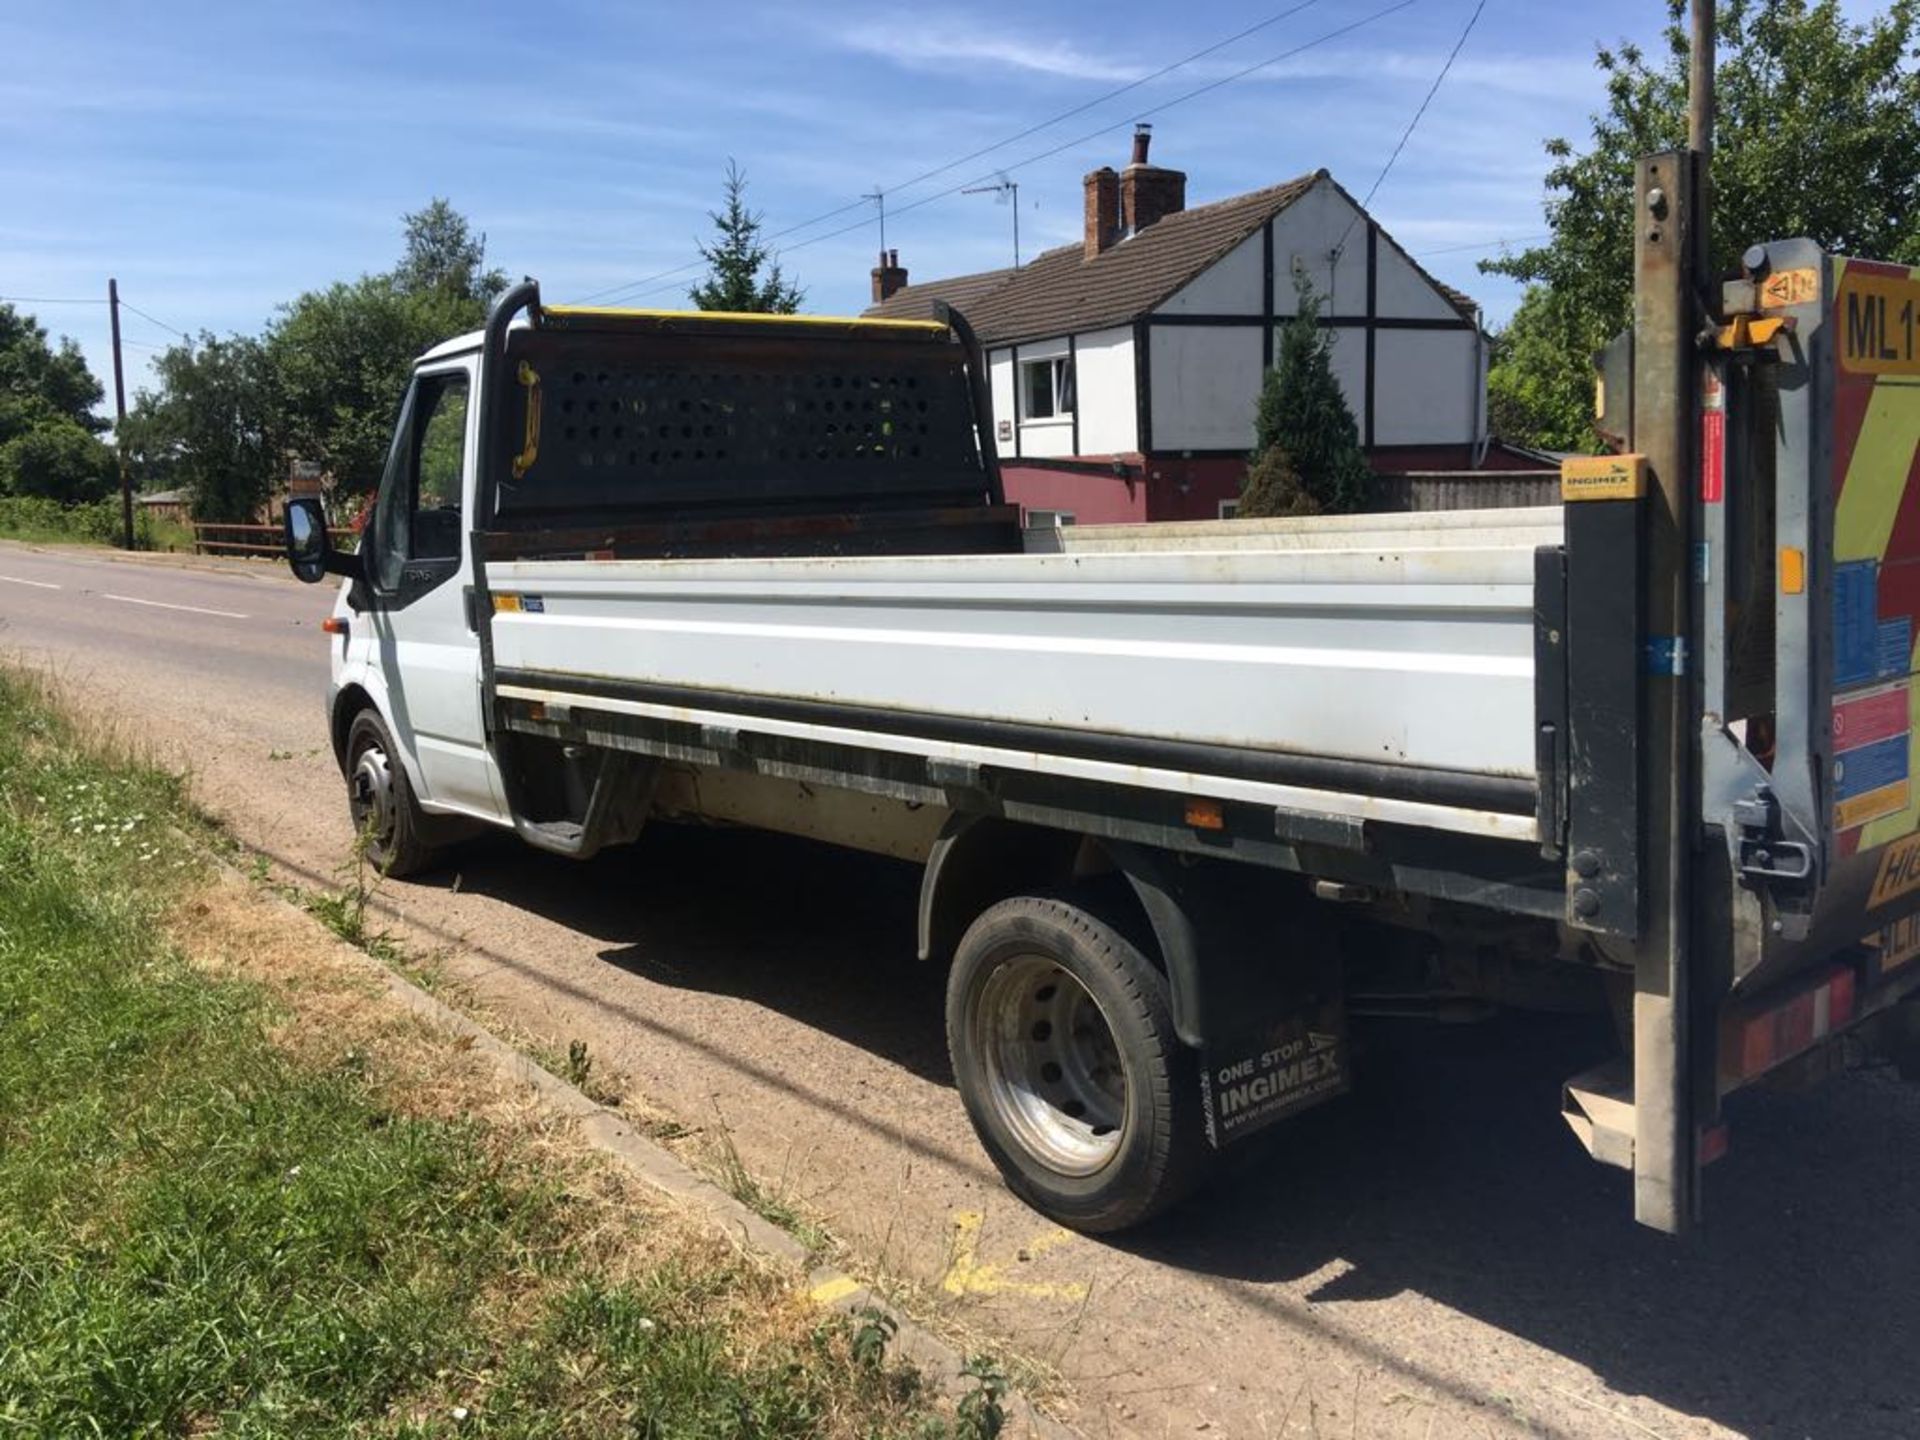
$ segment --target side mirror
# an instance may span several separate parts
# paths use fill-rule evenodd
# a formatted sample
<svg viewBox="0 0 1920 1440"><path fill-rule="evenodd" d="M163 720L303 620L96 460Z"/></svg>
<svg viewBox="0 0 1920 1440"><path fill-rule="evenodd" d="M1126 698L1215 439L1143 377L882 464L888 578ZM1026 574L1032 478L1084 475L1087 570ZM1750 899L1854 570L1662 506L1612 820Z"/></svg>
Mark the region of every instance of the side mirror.
<svg viewBox="0 0 1920 1440"><path fill-rule="evenodd" d="M359 554L344 554L333 549L321 499L309 496L290 499L286 505L283 522L286 554L292 573L303 582L315 583L328 573L359 580L363 575L363 562Z"/></svg>
<svg viewBox="0 0 1920 1440"><path fill-rule="evenodd" d="M287 559L294 575L304 583L316 583L327 573L332 555L331 544L321 500L316 497L299 497L287 501L283 519Z"/></svg>

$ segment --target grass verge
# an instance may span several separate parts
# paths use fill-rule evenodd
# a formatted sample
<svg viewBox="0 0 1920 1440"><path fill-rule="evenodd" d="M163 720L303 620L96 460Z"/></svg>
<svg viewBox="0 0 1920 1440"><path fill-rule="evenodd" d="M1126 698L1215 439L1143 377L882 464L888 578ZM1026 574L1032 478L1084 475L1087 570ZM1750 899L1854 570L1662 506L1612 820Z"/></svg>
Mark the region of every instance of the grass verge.
<svg viewBox="0 0 1920 1440"><path fill-rule="evenodd" d="M0 496L0 538L39 544L76 544L118 545L123 537L123 516L117 498L68 506L40 496ZM140 550L189 551L193 548L193 532L187 524L157 518L135 507L135 546Z"/></svg>
<svg viewBox="0 0 1920 1440"><path fill-rule="evenodd" d="M887 1436L987 1435L999 1429L998 1403L941 1414L917 1374L887 1358L884 1327L820 1315L776 1273L605 1165L473 1056L381 999L369 977L243 887L221 886L179 853L180 790L173 779L79 735L31 680L0 670L0 1067L0 1434Z"/></svg>

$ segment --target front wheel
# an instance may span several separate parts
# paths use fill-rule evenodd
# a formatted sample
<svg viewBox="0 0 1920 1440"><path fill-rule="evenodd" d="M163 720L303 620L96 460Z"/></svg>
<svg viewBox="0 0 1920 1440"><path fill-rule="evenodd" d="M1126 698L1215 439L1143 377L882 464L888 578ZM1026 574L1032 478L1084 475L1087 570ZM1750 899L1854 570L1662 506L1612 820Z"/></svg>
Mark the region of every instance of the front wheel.
<svg viewBox="0 0 1920 1440"><path fill-rule="evenodd" d="M1013 1192L1058 1223L1087 1232L1112 1232L1139 1223L1182 1199L1202 1178L1206 1157L1196 1057L1174 1035L1166 980L1139 948L1094 913L1066 900L1025 896L1001 902L979 916L962 939L949 977L947 1033L958 1087L976 1131Z"/></svg>
<svg viewBox="0 0 1920 1440"><path fill-rule="evenodd" d="M419 808L387 727L374 709L363 709L356 715L349 730L345 755L350 815L368 860L383 874L401 879L430 867L438 852L421 838L426 819Z"/></svg>

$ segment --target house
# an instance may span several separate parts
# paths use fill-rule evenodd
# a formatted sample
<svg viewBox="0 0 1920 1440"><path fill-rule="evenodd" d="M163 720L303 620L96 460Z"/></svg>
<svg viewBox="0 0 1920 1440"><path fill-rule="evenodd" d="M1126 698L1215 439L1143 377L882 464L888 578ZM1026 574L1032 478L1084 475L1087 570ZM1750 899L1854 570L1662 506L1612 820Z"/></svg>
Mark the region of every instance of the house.
<svg viewBox="0 0 1920 1440"><path fill-rule="evenodd" d="M1253 438L1256 401L1282 326L1296 313L1295 276L1303 276L1321 298L1321 322L1338 332L1332 360L1375 471L1399 473L1538 467L1540 460L1489 443L1485 394L1487 343L1474 302L1429 276L1324 170L1247 194L1188 209L1185 173L1149 163L1150 128L1140 126L1125 170L1102 167L1085 176L1083 240L1042 254L1024 266L912 285L893 251L872 271L874 316L924 319L937 301L951 304L970 321L988 355L998 452L1009 498L1027 507L1029 521L1079 522L1207 518L1233 513Z"/></svg>
<svg viewBox="0 0 1920 1440"><path fill-rule="evenodd" d="M191 489L181 488L138 494L133 497L133 502L143 514L151 516L154 520L181 523L188 522L192 495Z"/></svg>

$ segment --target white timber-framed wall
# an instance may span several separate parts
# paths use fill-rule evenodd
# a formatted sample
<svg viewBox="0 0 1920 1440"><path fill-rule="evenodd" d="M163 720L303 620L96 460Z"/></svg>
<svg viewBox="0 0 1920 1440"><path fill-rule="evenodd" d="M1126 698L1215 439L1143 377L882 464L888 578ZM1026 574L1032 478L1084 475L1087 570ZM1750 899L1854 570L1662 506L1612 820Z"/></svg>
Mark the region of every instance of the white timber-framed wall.
<svg viewBox="0 0 1920 1440"><path fill-rule="evenodd" d="M998 454L1002 460L1139 453L1196 455L1245 454L1252 445L1255 404L1283 327L1294 312L1294 276L1306 274L1321 299L1321 324L1336 332L1332 364L1368 449L1485 444L1486 337L1331 179L1323 179L1133 324L989 348ZM1062 358L1072 361L1076 402L1071 416L1028 416L1020 367Z"/></svg>
<svg viewBox="0 0 1920 1440"><path fill-rule="evenodd" d="M990 349L988 356L998 455L1003 459L1131 454L1140 451L1136 397L1135 333L1132 326L1118 326ZM1074 374L1075 404L1067 416L1029 417L1023 369L1061 359L1070 360Z"/></svg>

